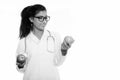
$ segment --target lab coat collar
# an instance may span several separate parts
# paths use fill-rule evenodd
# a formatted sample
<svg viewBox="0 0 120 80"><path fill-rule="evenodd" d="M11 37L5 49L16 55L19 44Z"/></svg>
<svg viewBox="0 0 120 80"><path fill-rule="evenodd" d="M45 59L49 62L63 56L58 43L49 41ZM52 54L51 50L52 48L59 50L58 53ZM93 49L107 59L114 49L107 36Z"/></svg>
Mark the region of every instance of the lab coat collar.
<svg viewBox="0 0 120 80"><path fill-rule="evenodd" d="M38 44L47 36L47 30L44 30L43 35L42 35L40 40L34 35L32 31L30 32L30 36L33 41Z"/></svg>

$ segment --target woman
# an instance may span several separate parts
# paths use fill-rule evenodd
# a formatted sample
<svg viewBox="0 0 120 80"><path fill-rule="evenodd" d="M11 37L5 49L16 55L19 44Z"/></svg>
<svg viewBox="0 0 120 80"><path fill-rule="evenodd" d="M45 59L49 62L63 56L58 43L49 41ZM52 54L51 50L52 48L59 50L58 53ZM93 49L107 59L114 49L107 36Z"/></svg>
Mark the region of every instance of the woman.
<svg viewBox="0 0 120 80"><path fill-rule="evenodd" d="M72 37L68 36L65 37L63 43L61 43L59 35L56 33L51 32L46 30L45 27L50 18L51 17L47 16L47 12L46 8L42 5L38 4L34 4L36 5L33 5L25 7L21 13L21 18L22 18L21 22L20 31L20 36L19 34L20 39L17 50L16 63L18 72L19 71L24 72L24 75L23 80L60 80L58 71L56 67L60 65L64 62L65 58L66 55L68 50L71 46L71 45L74 41Z"/></svg>

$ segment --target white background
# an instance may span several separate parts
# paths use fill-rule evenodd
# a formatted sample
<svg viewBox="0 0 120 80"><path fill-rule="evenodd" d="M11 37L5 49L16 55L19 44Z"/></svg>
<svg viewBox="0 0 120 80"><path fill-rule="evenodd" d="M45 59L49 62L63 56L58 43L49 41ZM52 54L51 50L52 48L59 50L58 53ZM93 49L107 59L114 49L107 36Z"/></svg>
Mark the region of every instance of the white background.
<svg viewBox="0 0 120 80"><path fill-rule="evenodd" d="M0 0L0 53L0 80L22 80L23 74L21 74L16 70L15 61L15 54L18 43L19 38L18 40L20 21L20 13L24 7L25 7L32 4L39 3L45 5L48 11L48 15L50 15L51 19L46 27L47 29L55 31L61 34L61 38L63 39L66 35L68 35L72 36L75 40L75 42L69 51L66 60L63 65L58 68L60 74L61 80L120 80L120 4L119 0Z"/></svg>

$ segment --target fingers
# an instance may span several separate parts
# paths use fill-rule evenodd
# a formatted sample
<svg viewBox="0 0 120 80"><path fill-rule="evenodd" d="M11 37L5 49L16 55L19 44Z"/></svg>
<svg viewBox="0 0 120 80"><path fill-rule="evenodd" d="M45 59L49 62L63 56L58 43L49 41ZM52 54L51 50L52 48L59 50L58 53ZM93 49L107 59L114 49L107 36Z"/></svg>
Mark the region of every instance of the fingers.
<svg viewBox="0 0 120 80"><path fill-rule="evenodd" d="M64 41L62 44L62 49L65 50L69 49L71 46Z"/></svg>

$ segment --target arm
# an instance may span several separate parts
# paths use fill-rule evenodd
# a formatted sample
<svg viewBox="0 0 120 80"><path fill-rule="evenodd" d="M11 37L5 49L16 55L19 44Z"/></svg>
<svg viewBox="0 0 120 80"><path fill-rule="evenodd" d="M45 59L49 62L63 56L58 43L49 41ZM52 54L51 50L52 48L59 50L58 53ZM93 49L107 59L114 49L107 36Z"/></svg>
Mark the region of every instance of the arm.
<svg viewBox="0 0 120 80"><path fill-rule="evenodd" d="M65 37L63 43L61 43L59 35L57 37L59 38L56 39L57 45L56 43L57 47L56 45L57 49L56 50L57 52L55 58L55 63L58 67L59 65L60 67L61 63L62 65L65 60L67 53L68 50L71 46L74 41L74 39L72 37L68 36Z"/></svg>
<svg viewBox="0 0 120 80"><path fill-rule="evenodd" d="M61 46L62 42L61 44L61 38L59 34L55 33L54 35L55 41L55 49L54 62L55 66L59 66L62 65L65 60L66 56L62 55L65 53L63 53L61 48L62 44Z"/></svg>
<svg viewBox="0 0 120 80"><path fill-rule="evenodd" d="M27 66L25 66L27 62L27 56L24 51L25 49L25 47L24 38L20 40L17 48L16 55L16 67L18 71L23 73L25 71L25 67Z"/></svg>

